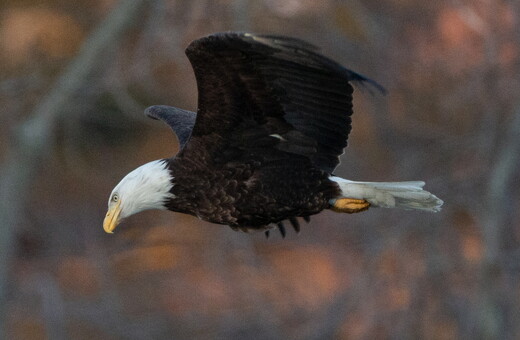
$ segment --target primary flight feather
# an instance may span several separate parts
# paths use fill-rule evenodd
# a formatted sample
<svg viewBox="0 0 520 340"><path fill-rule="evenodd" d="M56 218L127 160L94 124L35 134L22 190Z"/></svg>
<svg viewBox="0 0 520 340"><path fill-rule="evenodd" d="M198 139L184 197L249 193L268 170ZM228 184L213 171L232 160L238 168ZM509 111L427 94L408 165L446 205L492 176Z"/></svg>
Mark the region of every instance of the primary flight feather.
<svg viewBox="0 0 520 340"><path fill-rule="evenodd" d="M443 202L434 195L422 189L424 182L355 182L332 175L346 146L351 124L353 83L362 83L384 92L379 84L342 66L319 53L315 47L303 41L287 37L228 32L215 34L193 41L185 50L196 76L199 97L197 113L167 106L152 106L145 111L146 116L164 121L172 128L179 140L180 150L174 157L150 162L129 173L113 190L109 200L109 209L104 221L104 230L111 234L123 218L147 209L164 209L193 215L210 222L227 225L238 231L267 230L275 225L285 235L284 220L288 220L296 230L300 228L296 217L302 217L308 221L310 215L316 214L325 209L349 213L362 211L371 207L394 207L438 212Z"/></svg>

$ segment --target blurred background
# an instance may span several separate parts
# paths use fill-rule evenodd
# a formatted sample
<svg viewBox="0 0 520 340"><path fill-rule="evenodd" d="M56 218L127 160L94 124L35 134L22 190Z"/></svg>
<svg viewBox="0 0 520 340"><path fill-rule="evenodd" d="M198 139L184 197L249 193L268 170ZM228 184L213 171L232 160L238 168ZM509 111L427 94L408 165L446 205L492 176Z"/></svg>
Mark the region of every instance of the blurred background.
<svg viewBox="0 0 520 340"><path fill-rule="evenodd" d="M120 0L2 0L0 8L0 335L4 339L509 339L520 339L520 172L520 2L513 0L452 0L430 1L392 0ZM379 209L353 215L322 213L303 226L300 235L290 231L284 241L276 232L267 241L263 234L243 234L184 215L158 211L145 212L127 219L112 236L103 232L102 224L110 191L125 174L146 161L172 156L179 148L167 125L144 118L143 108L156 103L196 110L196 83L184 50L190 41L213 32L230 30L281 34L301 38L322 48L324 53L348 67L378 81L389 91L385 97L359 88L355 95L354 128L337 174L350 179L380 181L426 180L426 188L445 200L444 210L437 214Z"/></svg>

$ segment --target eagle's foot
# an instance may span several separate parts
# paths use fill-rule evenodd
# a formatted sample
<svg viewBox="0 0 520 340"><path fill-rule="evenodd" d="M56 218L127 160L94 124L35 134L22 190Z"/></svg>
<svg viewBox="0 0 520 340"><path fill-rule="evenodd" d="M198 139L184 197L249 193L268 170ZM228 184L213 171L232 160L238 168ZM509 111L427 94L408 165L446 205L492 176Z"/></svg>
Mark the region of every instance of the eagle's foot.
<svg viewBox="0 0 520 340"><path fill-rule="evenodd" d="M368 201L361 199L344 198L336 199L332 205L331 210L342 213L356 213L361 212L366 210L370 207L370 203Z"/></svg>

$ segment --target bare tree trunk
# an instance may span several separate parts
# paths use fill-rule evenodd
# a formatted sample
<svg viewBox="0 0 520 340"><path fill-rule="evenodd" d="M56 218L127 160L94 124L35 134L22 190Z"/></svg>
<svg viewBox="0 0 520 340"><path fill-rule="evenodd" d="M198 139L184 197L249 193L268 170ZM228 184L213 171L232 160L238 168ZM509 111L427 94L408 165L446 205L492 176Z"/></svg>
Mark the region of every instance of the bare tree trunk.
<svg viewBox="0 0 520 340"><path fill-rule="evenodd" d="M511 120L508 131L506 133L504 143L499 153L490 177L488 188L488 209L484 225L484 232L486 240L490 242L486 256L488 261L495 261L498 259L500 230L507 221L507 217L509 201L510 188L515 187L510 185L512 177L516 175L516 171L520 162L520 104L519 104Z"/></svg>
<svg viewBox="0 0 520 340"><path fill-rule="evenodd" d="M509 201L511 189L516 187L511 184L512 177L516 175L516 171L520 162L520 105L518 105L505 136L501 150L498 154L491 173L486 200L488 208L483 218L483 237L486 247L485 256L481 265L479 276L480 284L480 306L479 310L480 316L481 334L484 339L502 338L502 325L504 321L499 310L497 293L495 283L498 273L498 263L500 259L501 248L501 241L504 236L502 231L507 222L511 207Z"/></svg>
<svg viewBox="0 0 520 340"><path fill-rule="evenodd" d="M54 128L57 122L66 112L65 108L69 105L74 94L85 85L87 77L95 68L99 66L101 57L105 51L115 46L126 30L134 24L144 5L151 0L121 0L84 43L77 57L69 64L50 91L34 109L27 121L20 125L15 132L13 141L8 154L0 170L0 319L0 338L7 338L5 329L7 288L9 263L13 249L14 232L23 215L32 180L36 176L41 164L52 148L54 133Z"/></svg>
<svg viewBox="0 0 520 340"><path fill-rule="evenodd" d="M234 0L231 5L232 7L232 21L233 19L232 25L235 31L249 31L250 27L250 19L249 15L250 11L250 5L251 5L249 0Z"/></svg>

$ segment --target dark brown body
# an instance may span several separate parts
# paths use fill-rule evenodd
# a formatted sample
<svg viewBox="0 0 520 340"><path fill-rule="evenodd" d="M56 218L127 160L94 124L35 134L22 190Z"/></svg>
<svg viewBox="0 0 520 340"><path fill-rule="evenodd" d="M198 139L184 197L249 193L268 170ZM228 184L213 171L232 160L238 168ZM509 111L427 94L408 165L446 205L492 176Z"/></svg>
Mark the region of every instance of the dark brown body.
<svg viewBox="0 0 520 340"><path fill-rule="evenodd" d="M235 165L231 164L222 166L218 168L209 168L205 166L187 169L173 158L170 163L174 186L171 191L175 196L166 205L169 210L190 214L210 222L228 225L233 228L250 229L264 229L270 224L295 217L302 217L316 214L329 206L329 200L339 195L339 189L336 184L328 179L328 174L311 166L307 160L303 159L281 160L270 162L266 164L258 161L251 161Z"/></svg>

